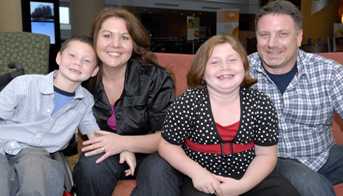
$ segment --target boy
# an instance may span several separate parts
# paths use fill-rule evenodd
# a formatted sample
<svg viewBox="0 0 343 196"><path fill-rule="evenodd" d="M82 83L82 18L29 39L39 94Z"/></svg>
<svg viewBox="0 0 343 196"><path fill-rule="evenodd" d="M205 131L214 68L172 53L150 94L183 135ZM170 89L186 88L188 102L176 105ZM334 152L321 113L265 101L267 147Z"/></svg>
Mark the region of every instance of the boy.
<svg viewBox="0 0 343 196"><path fill-rule="evenodd" d="M73 136L76 128L79 128L82 134L87 134L89 138L99 128L92 113L93 99L90 93L79 85L84 81L95 75L98 71L97 58L90 39L86 37L74 37L64 42L56 57L56 61L59 66L59 70L54 71L47 75L26 75L17 77L8 84L0 93L0 189L2 195L7 196L11 194L39 196L40 195L60 196L63 194L64 176L64 168L61 163L51 158L52 154L62 149Z"/></svg>

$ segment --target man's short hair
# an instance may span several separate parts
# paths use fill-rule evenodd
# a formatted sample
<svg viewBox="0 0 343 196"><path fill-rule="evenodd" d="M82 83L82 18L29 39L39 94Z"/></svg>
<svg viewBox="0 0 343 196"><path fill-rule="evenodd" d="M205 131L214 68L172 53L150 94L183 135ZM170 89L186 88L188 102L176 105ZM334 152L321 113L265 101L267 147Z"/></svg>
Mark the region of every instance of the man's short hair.
<svg viewBox="0 0 343 196"><path fill-rule="evenodd" d="M282 14L288 15L292 18L298 29L302 29L303 27L303 17L300 11L297 6L296 6L292 3L288 1L282 0L275 0L277 1L272 1L268 3L260 9L257 13L255 17L255 25L257 28L257 24L259 20L259 19L265 15L272 14L277 14L275 15Z"/></svg>

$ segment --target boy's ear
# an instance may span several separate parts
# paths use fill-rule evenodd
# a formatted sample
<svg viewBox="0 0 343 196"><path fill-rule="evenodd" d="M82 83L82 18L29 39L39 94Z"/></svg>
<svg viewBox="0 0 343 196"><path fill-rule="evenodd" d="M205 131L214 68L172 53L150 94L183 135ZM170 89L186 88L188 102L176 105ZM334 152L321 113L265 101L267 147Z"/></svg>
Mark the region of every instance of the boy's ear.
<svg viewBox="0 0 343 196"><path fill-rule="evenodd" d="M60 66L61 60L61 54L59 51L56 56L56 62L58 65L59 66Z"/></svg>
<svg viewBox="0 0 343 196"><path fill-rule="evenodd" d="M91 77L97 76L95 75L97 74L99 70L99 66L97 64L93 71Z"/></svg>

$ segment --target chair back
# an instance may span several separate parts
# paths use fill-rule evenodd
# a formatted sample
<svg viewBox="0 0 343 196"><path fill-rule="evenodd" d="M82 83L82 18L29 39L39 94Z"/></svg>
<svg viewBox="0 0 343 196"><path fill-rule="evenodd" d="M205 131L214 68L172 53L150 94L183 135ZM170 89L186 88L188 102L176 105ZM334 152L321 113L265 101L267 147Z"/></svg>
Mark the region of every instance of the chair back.
<svg viewBox="0 0 343 196"><path fill-rule="evenodd" d="M19 64L23 65L25 72L29 74L34 73L44 74L48 73L49 65L49 48L50 46L49 37L45 35L37 34L26 32L0 32L0 74L9 73L12 70L7 66L10 64Z"/></svg>

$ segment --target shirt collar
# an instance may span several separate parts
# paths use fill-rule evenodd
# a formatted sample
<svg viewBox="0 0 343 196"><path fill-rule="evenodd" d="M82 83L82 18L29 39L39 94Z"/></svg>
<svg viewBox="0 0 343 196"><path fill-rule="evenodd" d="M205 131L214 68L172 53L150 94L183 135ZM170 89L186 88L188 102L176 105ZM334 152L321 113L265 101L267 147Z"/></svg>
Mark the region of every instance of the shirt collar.
<svg viewBox="0 0 343 196"><path fill-rule="evenodd" d="M298 48L297 62L296 62L298 73L298 77L301 77L303 74L308 80L309 78L309 76L307 70L306 64L306 60L305 56L306 54L303 50L299 49ZM263 67L261 58L257 52L253 54L252 53L252 58L255 58L256 60L256 64L252 66L255 66L256 71L262 73L267 74L264 68Z"/></svg>
<svg viewBox="0 0 343 196"><path fill-rule="evenodd" d="M303 74L309 81L310 77L309 74L310 72L306 69L308 69L306 65L307 65L306 58L306 54L303 50L299 49L298 50L298 54L297 59L298 73L300 78Z"/></svg>
<svg viewBox="0 0 343 196"><path fill-rule="evenodd" d="M39 84L39 88L41 93L43 94L50 95L54 94L53 82L55 74L57 73L57 71L53 71L43 77L43 79ZM85 95L81 88L82 88L80 84L76 89L74 99L81 99L85 97Z"/></svg>

